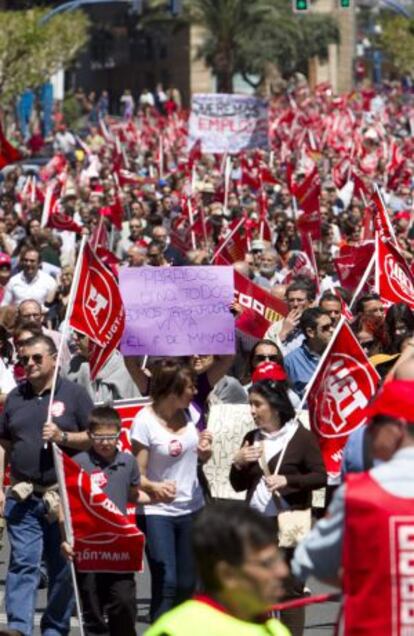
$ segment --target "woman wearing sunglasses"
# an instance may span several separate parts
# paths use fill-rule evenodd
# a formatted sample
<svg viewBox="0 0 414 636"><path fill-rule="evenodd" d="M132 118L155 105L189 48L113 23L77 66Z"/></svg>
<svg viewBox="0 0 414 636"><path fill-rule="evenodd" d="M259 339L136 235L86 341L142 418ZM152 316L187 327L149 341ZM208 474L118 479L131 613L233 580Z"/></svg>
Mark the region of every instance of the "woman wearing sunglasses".
<svg viewBox="0 0 414 636"><path fill-rule="evenodd" d="M255 344L250 353L249 360L249 366L250 378L252 379L254 373L258 366L265 362L279 365L283 372L285 384L289 399L292 405L296 410L299 406L300 400L298 396L289 385L284 370L283 356L278 346L274 341L267 339L262 339ZM252 381L250 381L244 388L248 392L252 385Z"/></svg>

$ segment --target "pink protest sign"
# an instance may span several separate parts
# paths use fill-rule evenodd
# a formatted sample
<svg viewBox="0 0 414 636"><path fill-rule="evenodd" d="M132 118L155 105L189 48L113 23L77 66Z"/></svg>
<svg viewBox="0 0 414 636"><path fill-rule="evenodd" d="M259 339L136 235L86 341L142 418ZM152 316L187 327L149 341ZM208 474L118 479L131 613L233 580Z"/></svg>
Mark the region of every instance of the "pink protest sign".
<svg viewBox="0 0 414 636"><path fill-rule="evenodd" d="M234 319L229 309L234 296L233 268L228 266L191 266L187 267L155 267L123 268L120 272L120 288L126 314L125 330L121 342L121 350L124 355L178 356L196 354L230 354L235 352L235 338Z"/></svg>

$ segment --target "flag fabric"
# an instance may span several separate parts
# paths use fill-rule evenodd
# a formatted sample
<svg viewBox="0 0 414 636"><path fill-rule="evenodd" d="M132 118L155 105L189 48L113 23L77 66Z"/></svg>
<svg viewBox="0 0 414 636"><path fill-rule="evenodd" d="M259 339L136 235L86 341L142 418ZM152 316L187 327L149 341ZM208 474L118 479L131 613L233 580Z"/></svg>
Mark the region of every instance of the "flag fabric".
<svg viewBox="0 0 414 636"><path fill-rule="evenodd" d="M275 322L288 314L288 309L287 304L273 296L264 289L260 287L236 271L234 273L234 283L236 299L243 308L243 314L236 321L236 328L241 332L259 339L263 338L268 328Z"/></svg>
<svg viewBox="0 0 414 636"><path fill-rule="evenodd" d="M248 250L248 246L247 235L242 228L243 224L240 219L234 219L229 225L229 235L221 240L218 244L216 252L218 253L214 255L214 264L219 265L227 265L235 263L233 262L244 260L246 254Z"/></svg>
<svg viewBox="0 0 414 636"><path fill-rule="evenodd" d="M345 250L341 251L340 256L333 258L334 265L336 270L342 287L348 290L353 291L357 288L359 283L367 268L374 252L374 242L367 242L367 243L355 246L350 246Z"/></svg>
<svg viewBox="0 0 414 636"><path fill-rule="evenodd" d="M143 571L144 534L117 507L99 487L98 480L92 477L54 444L54 457L66 522L70 524L73 546L75 555L74 559L76 570L80 572L98 572L115 573L136 572Z"/></svg>
<svg viewBox="0 0 414 636"><path fill-rule="evenodd" d="M374 222L374 228L380 235L383 239L387 239L392 240L396 242L394 230L391 223L389 216L382 199L378 191L375 191L371 198L371 201L373 206Z"/></svg>
<svg viewBox="0 0 414 636"><path fill-rule="evenodd" d="M1 169L8 165L16 162L22 159L23 157L20 151L11 144L6 138L1 123L0 126L0 169Z"/></svg>
<svg viewBox="0 0 414 636"><path fill-rule="evenodd" d="M119 344L125 325L125 312L122 301L117 280L111 272L97 256L87 243L80 257L82 260L80 268L79 284L76 292L72 311L69 321L71 327L87 336L90 340L91 357L89 361L91 374L93 380L102 366Z"/></svg>
<svg viewBox="0 0 414 636"><path fill-rule="evenodd" d="M378 236L376 243L377 254L376 255L376 279L378 287L378 292L383 302L388 306L395 303L405 303L414 311L414 280L410 268L401 254L394 244L390 240L385 240Z"/></svg>
<svg viewBox="0 0 414 636"><path fill-rule="evenodd" d="M340 474L343 450L350 434L365 423L364 410L375 394L379 380L379 376L371 364L345 319L341 318L340 322L313 378L308 398L310 425L318 439L327 472L332 477L336 477Z"/></svg>
<svg viewBox="0 0 414 636"><path fill-rule="evenodd" d="M74 232L80 234L82 231L82 226L75 221L72 217L62 212L59 198L58 197L55 192L55 186L52 184L48 186L44 200L42 213L41 224L42 227L48 227L64 231Z"/></svg>
<svg viewBox="0 0 414 636"><path fill-rule="evenodd" d="M295 193L299 213L297 221L298 230L302 233L309 233L314 240L319 240L321 237L321 223L319 202L321 190L321 181L316 165L311 173L298 185L295 188Z"/></svg>

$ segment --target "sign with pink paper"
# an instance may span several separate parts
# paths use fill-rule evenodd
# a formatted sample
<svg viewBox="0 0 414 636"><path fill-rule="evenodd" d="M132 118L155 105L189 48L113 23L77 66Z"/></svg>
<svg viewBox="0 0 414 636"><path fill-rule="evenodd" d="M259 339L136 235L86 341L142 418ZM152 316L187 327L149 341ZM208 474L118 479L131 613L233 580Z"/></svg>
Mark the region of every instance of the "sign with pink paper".
<svg viewBox="0 0 414 636"><path fill-rule="evenodd" d="M120 288L126 314L126 324L121 343L121 350L124 355L178 356L196 354L230 354L235 352L235 335L234 318L229 309L234 296L233 268L229 266L148 267L122 268L120 272Z"/></svg>

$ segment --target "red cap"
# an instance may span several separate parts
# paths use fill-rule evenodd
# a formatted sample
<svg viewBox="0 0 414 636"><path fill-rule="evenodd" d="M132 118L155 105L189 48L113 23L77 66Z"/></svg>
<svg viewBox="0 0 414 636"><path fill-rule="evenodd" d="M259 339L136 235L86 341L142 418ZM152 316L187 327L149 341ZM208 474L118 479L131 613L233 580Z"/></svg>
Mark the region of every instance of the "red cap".
<svg viewBox="0 0 414 636"><path fill-rule="evenodd" d="M280 381L284 381L288 378L283 368L280 364L270 361L265 362L261 362L255 369L252 374L252 379L253 383L255 383L264 380Z"/></svg>
<svg viewBox="0 0 414 636"><path fill-rule="evenodd" d="M410 423L414 424L414 380L395 380L385 384L368 407L365 410L365 416L370 419L378 415L389 416L396 419L402 419Z"/></svg>
<svg viewBox="0 0 414 636"><path fill-rule="evenodd" d="M1 253L0 251L0 267L3 266L7 265L7 266L11 267L11 260L10 256L5 253Z"/></svg>
<svg viewBox="0 0 414 636"><path fill-rule="evenodd" d="M409 220L410 220L411 216L411 211L409 210L405 210L395 213L393 218L396 220L402 219Z"/></svg>

